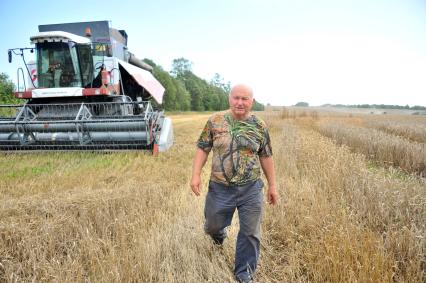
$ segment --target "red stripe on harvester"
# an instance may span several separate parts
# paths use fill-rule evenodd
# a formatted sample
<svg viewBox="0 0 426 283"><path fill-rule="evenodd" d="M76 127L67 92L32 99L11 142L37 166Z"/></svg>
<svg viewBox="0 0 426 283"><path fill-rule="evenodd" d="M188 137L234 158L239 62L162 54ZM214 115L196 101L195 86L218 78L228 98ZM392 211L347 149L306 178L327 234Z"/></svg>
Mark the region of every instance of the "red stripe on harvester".
<svg viewBox="0 0 426 283"><path fill-rule="evenodd" d="M106 95L107 93L107 89L105 88L85 88L87 89L83 89L82 92L83 96L89 96L102 95Z"/></svg>
<svg viewBox="0 0 426 283"><path fill-rule="evenodd" d="M23 92L15 92L13 93L16 98L21 99L27 99L32 98L32 92L30 91L25 91Z"/></svg>

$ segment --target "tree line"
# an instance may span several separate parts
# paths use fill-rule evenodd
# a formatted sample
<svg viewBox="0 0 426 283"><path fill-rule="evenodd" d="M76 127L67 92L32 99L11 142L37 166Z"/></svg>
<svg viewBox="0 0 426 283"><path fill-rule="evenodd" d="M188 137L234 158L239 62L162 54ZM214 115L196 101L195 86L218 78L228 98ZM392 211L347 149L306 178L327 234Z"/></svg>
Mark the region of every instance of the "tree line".
<svg viewBox="0 0 426 283"><path fill-rule="evenodd" d="M154 68L153 74L161 83L165 88L165 94L163 98L163 109L171 111L217 111L224 110L229 108L228 99L228 95L230 91L230 82L226 82L217 72L209 82L195 75L192 70L192 63L188 60L184 58L173 59L172 66L172 70L169 72L165 71L162 67L156 64L150 59L143 60ZM253 111L264 110L264 105L255 101L253 105Z"/></svg>
<svg viewBox="0 0 426 283"><path fill-rule="evenodd" d="M407 105L403 106L397 105L375 104L362 104L352 105L334 104L326 104L321 106L326 107L338 107L357 108L366 108L385 109L397 109L416 110L426 110L426 107L417 105L409 107L411 106Z"/></svg>

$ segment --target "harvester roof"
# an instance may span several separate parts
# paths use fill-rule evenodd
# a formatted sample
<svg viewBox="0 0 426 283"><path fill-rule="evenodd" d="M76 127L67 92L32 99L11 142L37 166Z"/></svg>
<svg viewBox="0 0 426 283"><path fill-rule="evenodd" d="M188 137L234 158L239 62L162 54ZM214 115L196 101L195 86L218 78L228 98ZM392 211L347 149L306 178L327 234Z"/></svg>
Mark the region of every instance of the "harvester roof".
<svg viewBox="0 0 426 283"><path fill-rule="evenodd" d="M68 42L70 41L81 44L87 44L91 41L87 38L73 34L68 32L60 31L49 31L47 32L40 32L35 35L30 37L31 43L43 42L47 41L48 42Z"/></svg>

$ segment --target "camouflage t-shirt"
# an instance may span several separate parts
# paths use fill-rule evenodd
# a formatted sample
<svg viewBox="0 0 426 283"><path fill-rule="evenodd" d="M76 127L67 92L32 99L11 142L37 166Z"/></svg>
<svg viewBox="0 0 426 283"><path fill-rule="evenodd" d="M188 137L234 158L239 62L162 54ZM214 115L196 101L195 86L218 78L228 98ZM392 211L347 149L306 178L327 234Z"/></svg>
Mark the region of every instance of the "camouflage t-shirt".
<svg viewBox="0 0 426 283"><path fill-rule="evenodd" d="M229 110L217 113L210 117L203 130L197 143L198 147L208 153L213 148L212 170L210 180L228 185L242 185L258 179L261 174L260 167L259 156L265 157L272 156L272 151L269 134L265 123L260 119L254 115L250 115L246 120L241 121L233 119Z"/></svg>

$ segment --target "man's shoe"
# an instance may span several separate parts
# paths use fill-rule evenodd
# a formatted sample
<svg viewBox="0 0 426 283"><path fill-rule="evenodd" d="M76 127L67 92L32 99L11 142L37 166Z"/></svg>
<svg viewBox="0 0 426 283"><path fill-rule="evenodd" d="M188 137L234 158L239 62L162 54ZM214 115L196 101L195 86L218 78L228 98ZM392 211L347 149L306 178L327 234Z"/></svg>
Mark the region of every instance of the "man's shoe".
<svg viewBox="0 0 426 283"><path fill-rule="evenodd" d="M237 282L242 283L252 283L254 282L251 276L247 277L249 278L243 279L239 277L237 275L236 278Z"/></svg>
<svg viewBox="0 0 426 283"><path fill-rule="evenodd" d="M224 241L224 238L212 237L213 241L214 244L218 246L222 246Z"/></svg>

